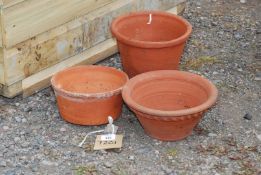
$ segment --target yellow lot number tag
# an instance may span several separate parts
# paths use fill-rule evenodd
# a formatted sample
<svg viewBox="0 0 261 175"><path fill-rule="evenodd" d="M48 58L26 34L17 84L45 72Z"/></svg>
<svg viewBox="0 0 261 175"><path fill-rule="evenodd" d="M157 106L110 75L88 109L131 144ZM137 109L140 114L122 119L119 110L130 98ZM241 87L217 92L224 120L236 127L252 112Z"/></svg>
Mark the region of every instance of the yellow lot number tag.
<svg viewBox="0 0 261 175"><path fill-rule="evenodd" d="M112 149L116 148L120 148L122 147L123 135L107 134L105 135L97 135L95 142L94 149L95 150Z"/></svg>

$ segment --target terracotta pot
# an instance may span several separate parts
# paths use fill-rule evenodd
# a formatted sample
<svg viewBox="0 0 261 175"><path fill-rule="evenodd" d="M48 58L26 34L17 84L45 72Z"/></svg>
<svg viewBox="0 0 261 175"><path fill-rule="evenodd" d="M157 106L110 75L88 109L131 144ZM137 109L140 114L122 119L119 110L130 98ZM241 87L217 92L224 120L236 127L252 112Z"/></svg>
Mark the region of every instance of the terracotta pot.
<svg viewBox="0 0 261 175"><path fill-rule="evenodd" d="M215 86L209 81L201 76L186 72L171 70L162 70L158 71L154 71L145 73L138 75L127 82L123 89L122 95L125 102L135 113L143 127L146 133L152 137L162 140L174 141L182 139L191 134L193 129L199 122L202 117L203 113L215 103L217 99L218 92Z"/></svg>
<svg viewBox="0 0 261 175"><path fill-rule="evenodd" d="M112 116L114 120L117 119L121 112L122 106L123 100L122 102L121 92L123 85L127 82L128 78L125 73L116 69L110 67L98 66L78 66L67 69L56 74L52 77L51 82L56 95L59 109L61 116L67 121L71 123L83 125L97 125L104 124L108 122L108 116Z"/></svg>
<svg viewBox="0 0 261 175"><path fill-rule="evenodd" d="M112 33L116 37L120 54L121 56L123 67L125 72L131 77L144 72L156 70L169 70L178 69L180 58L182 54L185 43L192 31L192 26L184 19L176 15L165 12L151 11L141 12L132 13L128 15L122 16L113 21L111 28ZM150 16L151 13L151 22L149 25L148 23Z"/></svg>

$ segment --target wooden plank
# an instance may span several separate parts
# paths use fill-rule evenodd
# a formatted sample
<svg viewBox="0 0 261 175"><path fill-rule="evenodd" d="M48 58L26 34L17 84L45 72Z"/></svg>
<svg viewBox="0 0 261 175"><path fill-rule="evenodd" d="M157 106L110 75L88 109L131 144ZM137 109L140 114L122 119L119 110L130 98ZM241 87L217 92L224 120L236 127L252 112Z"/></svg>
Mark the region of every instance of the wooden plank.
<svg viewBox="0 0 261 175"><path fill-rule="evenodd" d="M1 86L5 88L1 88L0 86L0 94L1 94L7 97L12 97L22 92L22 81L19 81L15 83L7 86ZM34 92L39 90L36 89L42 89L42 88L47 86L46 84L46 80L43 78L36 78L35 77L34 82L31 78L33 76L29 76L31 77L25 78L29 81L31 79L31 86L33 86L32 90L26 92L28 92L29 93L25 93L25 96L29 95ZM177 10L180 9L180 5L179 4L177 8L173 8L171 11L175 13L184 10ZM54 66L56 66L56 70L57 68L58 70L57 65L61 65L60 64L60 63L57 64L47 69L50 70L55 70ZM62 62L66 65L72 65L73 67L73 63L70 64L70 61L68 62ZM82 62L86 61L84 60L90 61L90 59L82 57L83 58ZM67 59L70 60L74 60L72 59L76 58L77 55ZM73 26L77 26L79 24L75 25L71 25L73 30L74 29ZM100 58L103 59L107 56L103 56ZM28 85L26 89L30 88L30 86ZM114 51L110 54L112 54L117 51ZM131 7L135 9L135 7L133 6ZM36 75L38 75L42 72L40 72ZM115 46L113 47L116 47L116 45L114 42ZM39 77L43 77L45 76L41 76ZM87 51L83 52L86 53ZM92 17L95 18L95 16ZM93 62L95 62L94 60ZM81 64L80 62L79 64ZM25 79L24 81L26 81Z"/></svg>
<svg viewBox="0 0 261 175"><path fill-rule="evenodd" d="M115 0L52 0L26 0L9 7L3 9L3 20L5 33L4 46L8 48L23 41L33 37L52 28L56 27L91 11L114 1Z"/></svg>
<svg viewBox="0 0 261 175"><path fill-rule="evenodd" d="M5 73L4 66L5 68L4 61L4 56L3 51L4 53L3 44L2 46L3 37L2 37L4 33L3 31L2 16L2 8L3 8L1 4L0 6L0 84L5 84Z"/></svg>
<svg viewBox="0 0 261 175"><path fill-rule="evenodd" d="M130 7L127 7L128 9L124 9L121 7L131 6L133 6L133 0L113 0L115 1L111 3L85 15L79 17L64 24L52 29L38 35L15 46L16 47L21 47L25 45L35 46L54 38L58 36L63 34L80 27L84 27L83 24L88 25L89 25L89 21L91 21L98 18L102 18L105 15L111 15L115 13L120 9L122 9L122 11L129 10L129 8ZM103 19L98 19L101 20Z"/></svg>
<svg viewBox="0 0 261 175"><path fill-rule="evenodd" d="M5 75L4 68L3 53L3 48L0 48L0 84L5 84Z"/></svg>
<svg viewBox="0 0 261 175"><path fill-rule="evenodd" d="M0 84L4 84L5 83L4 78L4 65L0 63Z"/></svg>
<svg viewBox="0 0 261 175"><path fill-rule="evenodd" d="M186 6L186 2L182 2L184 3L181 3L174 7L168 10L169 13L178 14L180 15L184 13Z"/></svg>
<svg viewBox="0 0 261 175"><path fill-rule="evenodd" d="M66 68L77 65L84 64L93 64L117 52L117 48L116 43L113 39L108 39L108 40L101 43L92 48L89 49L83 52L57 64L56 65L46 69L25 79L22 81L23 97L26 97L40 90L49 86L50 84L50 79L52 75Z"/></svg>
<svg viewBox="0 0 261 175"><path fill-rule="evenodd" d="M3 31L3 21L2 23L3 19L2 21L3 16L1 15L3 15L2 11L3 7L1 5L0 7L0 47L3 47L3 36L5 33Z"/></svg>
<svg viewBox="0 0 261 175"><path fill-rule="evenodd" d="M18 81L20 82L17 82L9 86L4 85L0 84L0 95L4 96L8 98L12 98L20 94L21 94L22 90L22 81Z"/></svg>
<svg viewBox="0 0 261 175"><path fill-rule="evenodd" d="M26 97L32 95L32 94L37 92L40 90L49 86L51 77L56 73L66 68L71 67L76 65L87 64L92 64L102 60L103 59L117 52L117 45L114 39L109 39L105 41L84 52L66 60L42 71L27 78L22 81L23 97ZM184 7L184 4L170 9L167 11L174 14L184 11L185 5Z"/></svg>
<svg viewBox="0 0 261 175"><path fill-rule="evenodd" d="M65 34L36 46L32 47L29 45L24 45L24 47L19 47L15 49L6 50L4 58L5 60L5 64L8 65L5 69L6 75L6 85L12 84L41 70L57 63L62 60L81 52L83 50L81 40L77 37L82 35L82 30L80 27L79 30L75 30L67 34Z"/></svg>
<svg viewBox="0 0 261 175"><path fill-rule="evenodd" d="M10 85L61 61L79 53L107 39L111 38L110 27L110 23L115 17L133 10L132 0L119 0L86 15L72 21L59 29L51 31L19 44L10 49L6 49L4 59L5 57L5 64L8 65L5 69L6 75L6 85ZM44 39L49 38L49 41Z"/></svg>
<svg viewBox="0 0 261 175"><path fill-rule="evenodd" d="M50 31L46 32L6 50L5 55L5 64L10 66L5 68L6 85L10 85L40 71L57 63L63 60L79 53L107 39L111 38L110 28L110 23L115 17L132 11L136 11L141 2L148 6L149 0L118 0L94 11L88 14L78 18ZM166 1L157 0L163 4L163 8L167 7ZM171 6L177 2L172 0L168 6ZM160 3L158 3L156 7L160 8Z"/></svg>
<svg viewBox="0 0 261 175"><path fill-rule="evenodd" d="M7 8L19 3L20 3L24 1L27 1L25 0L2 0L2 2L3 8Z"/></svg>

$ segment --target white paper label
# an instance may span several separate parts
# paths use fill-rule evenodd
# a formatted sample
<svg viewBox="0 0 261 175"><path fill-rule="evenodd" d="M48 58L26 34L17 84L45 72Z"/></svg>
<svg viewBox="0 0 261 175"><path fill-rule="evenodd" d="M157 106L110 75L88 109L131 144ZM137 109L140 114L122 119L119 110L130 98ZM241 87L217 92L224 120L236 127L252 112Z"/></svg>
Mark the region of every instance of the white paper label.
<svg viewBox="0 0 261 175"><path fill-rule="evenodd" d="M114 134L107 134L105 135L101 135L101 139L102 141L106 141L115 140L116 139L116 135Z"/></svg>

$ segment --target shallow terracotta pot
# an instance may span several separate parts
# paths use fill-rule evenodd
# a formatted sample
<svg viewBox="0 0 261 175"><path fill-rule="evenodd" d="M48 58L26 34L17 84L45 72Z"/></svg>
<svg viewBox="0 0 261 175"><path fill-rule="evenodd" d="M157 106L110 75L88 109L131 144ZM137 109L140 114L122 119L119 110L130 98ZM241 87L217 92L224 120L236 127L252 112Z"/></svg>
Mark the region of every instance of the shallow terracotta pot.
<svg viewBox="0 0 261 175"><path fill-rule="evenodd" d="M116 37L120 54L121 56L124 71L131 77L144 72L156 70L169 70L178 69L180 58L182 54L185 43L192 31L192 26L184 19L176 15L165 12L153 11L149 11L145 12L138 12L119 17L113 21L111 28L112 33Z"/></svg>
<svg viewBox="0 0 261 175"><path fill-rule="evenodd" d="M123 89L122 95L125 102L137 116L146 133L152 137L162 140L173 141L182 139L191 134L193 129L199 122L204 112L216 102L218 94L216 87L208 80L198 75L186 72L173 70L161 70L159 71L154 71L145 73L138 75L127 82Z"/></svg>
<svg viewBox="0 0 261 175"><path fill-rule="evenodd" d="M108 122L108 116L112 116L114 120L117 119L121 112L122 106L123 100L122 102L121 92L123 85L127 82L128 78L125 73L116 69L110 67L98 66L76 66L78 67L73 67L60 72L54 75L51 80L52 86L55 92L60 113L63 118L67 121L71 123L83 125L97 125L104 124Z"/></svg>

